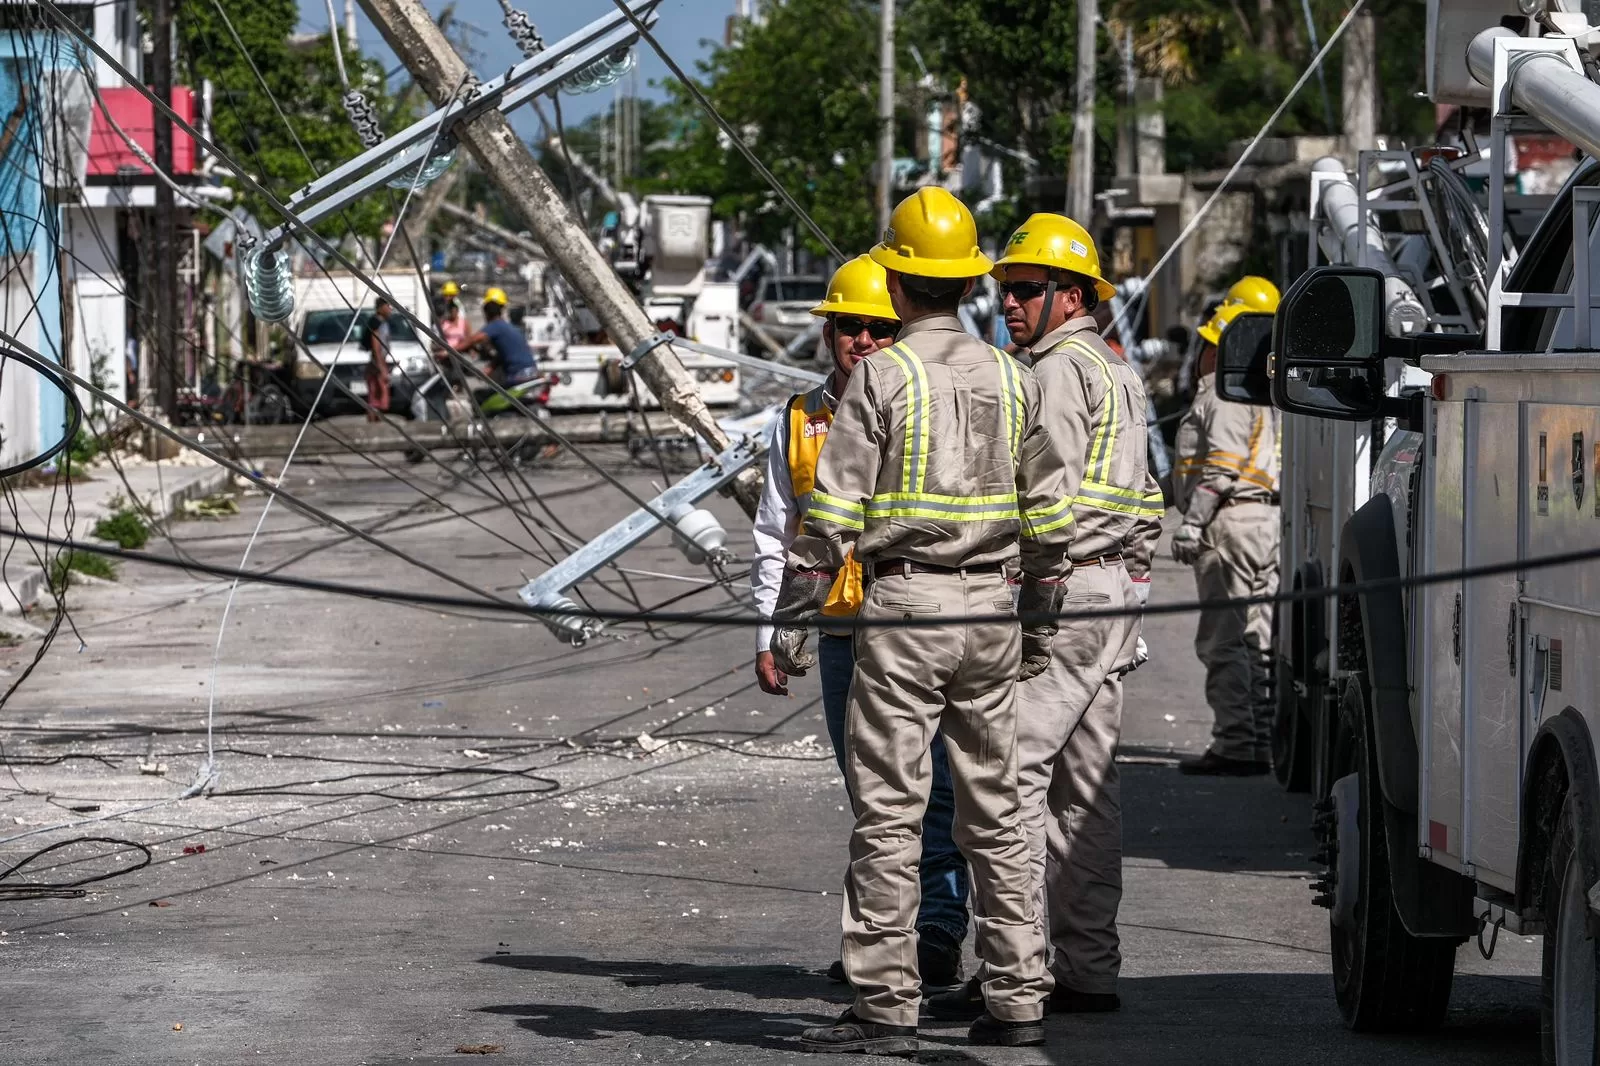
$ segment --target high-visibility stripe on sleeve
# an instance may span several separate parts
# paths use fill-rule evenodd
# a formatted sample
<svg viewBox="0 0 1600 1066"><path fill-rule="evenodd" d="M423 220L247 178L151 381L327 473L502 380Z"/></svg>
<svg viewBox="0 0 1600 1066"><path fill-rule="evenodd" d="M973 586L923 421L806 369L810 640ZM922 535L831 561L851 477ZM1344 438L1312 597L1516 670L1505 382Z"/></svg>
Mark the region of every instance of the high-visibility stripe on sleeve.
<svg viewBox="0 0 1600 1066"><path fill-rule="evenodd" d="M1164 515L1164 497L1158 492L1149 495L1124 489L1107 483L1085 480L1080 486L1075 503L1117 513L1140 515Z"/></svg>
<svg viewBox="0 0 1600 1066"><path fill-rule="evenodd" d="M835 497L817 491L812 494L810 507L807 513L807 519L833 523L858 531L864 529L865 506L860 503Z"/></svg>
<svg viewBox="0 0 1600 1066"><path fill-rule="evenodd" d="M1032 539L1072 524L1074 520L1072 513L1073 497L1064 497L1054 504L1024 512L1021 517L1022 536Z"/></svg>

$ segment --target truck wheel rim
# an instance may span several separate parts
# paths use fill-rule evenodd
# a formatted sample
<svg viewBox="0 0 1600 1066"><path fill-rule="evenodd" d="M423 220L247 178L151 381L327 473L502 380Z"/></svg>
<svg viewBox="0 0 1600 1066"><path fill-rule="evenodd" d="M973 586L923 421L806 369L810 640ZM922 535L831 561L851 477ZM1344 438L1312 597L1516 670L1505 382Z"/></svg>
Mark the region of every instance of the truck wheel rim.
<svg viewBox="0 0 1600 1066"><path fill-rule="evenodd" d="M1586 900L1579 876L1579 864L1574 856L1568 863L1562 887L1558 922L1554 984L1554 1029L1555 1059L1558 1066L1590 1066L1594 1063L1596 1027L1596 946L1586 933Z"/></svg>

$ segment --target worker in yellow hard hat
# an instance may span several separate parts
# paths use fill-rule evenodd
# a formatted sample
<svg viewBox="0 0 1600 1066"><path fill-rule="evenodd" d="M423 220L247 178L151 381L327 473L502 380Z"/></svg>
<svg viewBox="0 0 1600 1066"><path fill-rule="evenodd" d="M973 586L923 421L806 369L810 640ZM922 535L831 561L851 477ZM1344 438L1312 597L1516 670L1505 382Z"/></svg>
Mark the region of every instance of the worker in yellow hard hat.
<svg viewBox="0 0 1600 1066"><path fill-rule="evenodd" d="M1058 213L1036 213L1022 223L1008 241L992 274L999 280L1006 325L1022 345L1018 358L1031 364L1043 402L1042 419L1062 456L1073 491L1072 605L1115 610L1139 608L1148 596L1151 561L1164 509L1160 487L1148 472L1147 404L1141 376L1102 339L1093 310L1115 292L1102 275L1095 242L1079 222ZM1137 616L1079 618L1067 623L1044 670L1017 687L1017 742L1019 796L1031 867L1030 894L1044 902L1055 984L1050 1007L1055 1012L1117 1011L1121 948L1116 920L1121 898L1121 789L1115 757L1120 734L1123 675L1139 664L1140 637ZM965 988L931 999L929 1013L943 1020L965 1020L982 1013L984 968Z"/></svg>
<svg viewBox="0 0 1600 1066"><path fill-rule="evenodd" d="M485 321L483 326L464 341L462 348L469 349L487 344L491 351L491 375L503 385L508 387L529 382L537 377L537 364L525 335L505 318L509 299L505 290L499 287L491 287L486 291L482 307Z"/></svg>
<svg viewBox="0 0 1600 1066"><path fill-rule="evenodd" d="M810 312L823 319L823 341L834 359L828 380L792 398L775 426L769 447L767 477L754 528L756 547L750 579L760 613L769 617L777 598L787 553L810 506L816 466L841 394L860 360L892 344L901 324L889 300L886 270L864 254L843 264L832 276L823 299ZM921 905L917 918L919 967L925 987L942 988L960 984L961 948L967 929L967 864L953 840L954 803L943 739L936 735L932 746L933 784L922 828ZM817 651L825 722L841 772L845 772L846 707L854 665L851 629L828 625L827 618L856 614L863 595L861 568L852 557L838 573L822 611ZM758 629L756 672L761 689L771 694L787 694L787 676L777 668L771 648L772 627ZM829 971L834 980L844 981L842 962L835 961Z"/></svg>
<svg viewBox="0 0 1600 1066"><path fill-rule="evenodd" d="M1087 231L1077 222L1061 214L1036 213L1013 233L992 273L1002 284L1002 309L1011 308L1006 320L1010 330L1020 304L1005 300L1007 286L1025 297L1024 302L1043 297L1028 335L1012 334L1022 349L1036 346L1048 330L1077 316L1077 312L1091 314L1102 300L1111 300L1116 290L1101 274L1097 248ZM1064 302L1060 308L1056 303L1058 297Z"/></svg>
<svg viewBox="0 0 1600 1066"><path fill-rule="evenodd" d="M773 615L775 664L788 675L802 674L817 662L807 647L807 626L820 621L838 573L852 556L862 560L867 583L862 620L951 619L928 626L872 626L856 630L845 761L856 813L842 916L844 974L855 990L854 1004L832 1025L805 1030L801 1046L815 1052L915 1053L923 981L917 948L923 823L934 774L931 744L942 731L974 890L988 920L978 925L978 952L987 960L986 1011L968 1031L974 1043L1032 1046L1045 1043L1042 1015L1049 987L1028 870L1016 786L1016 680L1044 666L1068 575L1073 503L1061 461L1040 419L1038 386L1016 361L965 332L956 314L962 297L993 264L980 248L972 213L946 189L928 186L901 201L871 259L886 269L889 299L902 324L896 344L863 358L850 377L818 461L803 532L792 545ZM1007 572L1020 558L1025 631L1016 620Z"/></svg>
<svg viewBox="0 0 1600 1066"><path fill-rule="evenodd" d="M1201 352L1196 397L1177 430L1174 475L1175 504L1185 517L1171 542L1173 559L1193 566L1201 602L1222 602L1266 595L1277 591L1279 559L1279 415L1275 409L1223 401L1213 387L1217 346L1232 322L1244 313L1276 309L1277 291L1266 279L1244 278L1229 291L1248 290L1220 306L1197 331L1205 345ZM1273 704L1270 686L1272 605L1202 609L1194 648L1206 669L1206 696L1214 717L1211 742L1204 754L1179 760L1180 772L1193 775L1253 776L1269 773Z"/></svg>
<svg viewBox="0 0 1600 1066"><path fill-rule="evenodd" d="M1281 300L1278 288L1266 278L1255 275L1247 275L1235 282L1227 291L1222 302L1222 306L1235 305L1243 305L1253 312L1275 313Z"/></svg>

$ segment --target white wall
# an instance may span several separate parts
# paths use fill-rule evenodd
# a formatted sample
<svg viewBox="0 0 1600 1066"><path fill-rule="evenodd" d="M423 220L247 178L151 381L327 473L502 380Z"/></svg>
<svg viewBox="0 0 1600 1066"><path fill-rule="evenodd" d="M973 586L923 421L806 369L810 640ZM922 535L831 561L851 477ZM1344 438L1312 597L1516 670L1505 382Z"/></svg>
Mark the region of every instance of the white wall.
<svg viewBox="0 0 1600 1066"><path fill-rule="evenodd" d="M95 380L97 372L103 389L125 400L125 351L127 327L124 281L118 270L117 256L116 208L69 208L64 212L66 219L64 246L67 252L67 273L71 280L70 303L65 312L72 317L71 369L82 377Z"/></svg>
<svg viewBox="0 0 1600 1066"><path fill-rule="evenodd" d="M9 466L33 457L41 451L39 418L42 381L37 373L9 359L0 359L0 466ZM18 260L0 259L0 328L28 347L36 349L39 342L39 320L32 291L35 264L31 255Z"/></svg>

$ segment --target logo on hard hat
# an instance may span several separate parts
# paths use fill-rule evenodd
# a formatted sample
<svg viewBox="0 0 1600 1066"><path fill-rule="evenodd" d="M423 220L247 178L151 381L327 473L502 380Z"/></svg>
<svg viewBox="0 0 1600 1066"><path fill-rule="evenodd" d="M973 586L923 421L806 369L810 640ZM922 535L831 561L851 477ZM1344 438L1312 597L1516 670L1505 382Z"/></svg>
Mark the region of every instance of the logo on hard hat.
<svg viewBox="0 0 1600 1066"><path fill-rule="evenodd" d="M1014 234L1009 243L1011 245L1015 245L1023 242L1028 235L1027 231L1019 231Z"/></svg>
<svg viewBox="0 0 1600 1066"><path fill-rule="evenodd" d="M1074 239L1069 242L1069 247L1072 252L1077 255L1086 257L1088 253L1087 247L1082 243Z"/></svg>

